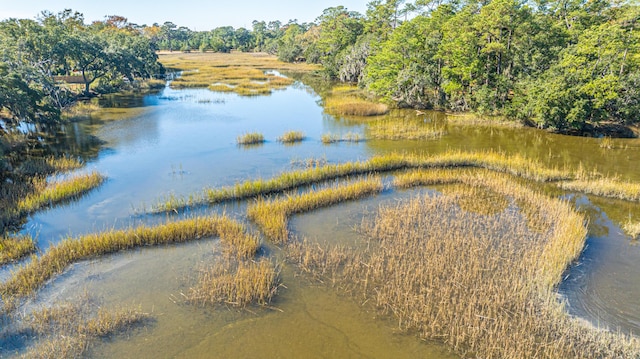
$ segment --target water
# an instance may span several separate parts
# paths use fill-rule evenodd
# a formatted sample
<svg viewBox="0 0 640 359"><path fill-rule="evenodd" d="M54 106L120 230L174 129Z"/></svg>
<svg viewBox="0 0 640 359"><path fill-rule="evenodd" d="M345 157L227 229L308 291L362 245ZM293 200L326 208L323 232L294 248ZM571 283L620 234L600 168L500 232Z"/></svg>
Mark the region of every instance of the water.
<svg viewBox="0 0 640 359"><path fill-rule="evenodd" d="M89 161L87 167L109 176L105 184L76 202L32 215L24 230L37 236L39 248L46 248L64 237L164 219L160 216L142 216L138 213L168 194L187 195L208 187L219 187L258 177L268 178L293 168L292 161L318 157L331 163L365 159L373 155L397 151L433 153L454 149L471 150L491 149L521 154L554 166L576 168L581 164L586 168L627 179L640 180L640 140L614 140L618 149L606 150L599 148L599 140L549 134L541 130L483 126L446 125L447 135L436 141L376 141L323 145L320 140L322 133L365 132L367 119L336 118L323 112L318 94L300 82L270 96L244 97L201 90L165 90L158 94L143 96L116 96L101 98L102 106L110 106L89 122L72 125L65 141L75 144ZM274 303L275 310L253 312L219 311L184 304L181 298L193 282L199 267L215 259L216 239L183 245L144 249L77 264L38 293L38 301L50 302L71 299L86 291L106 304L134 304L155 315L156 323L125 338L102 344L94 351L100 357L349 357L356 358L403 357L450 358L442 346L395 333L393 323L376 319L355 301L295 276L292 268L284 268L283 277L285 287ZM633 245L618 229L627 212L606 217L621 205L595 204L583 198L579 202L591 216L593 224L587 248L578 265L571 269L560 291L570 302L570 312L600 325L636 332L640 331L640 311L636 298L640 297L640 246ZM292 230L318 240L355 241L354 227L382 202L396 201L407 194L389 192L372 199L321 210L292 220ZM430 123L443 123L443 114L396 110L388 115ZM235 142L237 136L250 131L262 132L268 142L254 147L238 147ZM302 130L308 138L300 144L285 146L275 140L288 130ZM213 208L244 221L244 207L229 205ZM625 203L633 219L640 220L638 205ZM101 146L88 145L88 134L102 141ZM10 269L4 268L0 274L5 279Z"/></svg>

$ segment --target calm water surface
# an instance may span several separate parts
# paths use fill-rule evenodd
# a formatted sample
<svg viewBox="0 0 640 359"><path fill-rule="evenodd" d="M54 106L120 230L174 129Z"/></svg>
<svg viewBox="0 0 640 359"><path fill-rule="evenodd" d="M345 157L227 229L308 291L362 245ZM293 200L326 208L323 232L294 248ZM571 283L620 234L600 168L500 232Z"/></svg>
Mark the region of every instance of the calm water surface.
<svg viewBox="0 0 640 359"><path fill-rule="evenodd" d="M201 90L165 90L156 95L107 97L101 100L108 108L87 123L77 124L74 129L79 145L89 133L104 142L98 154L90 159L87 168L108 175L107 183L76 202L31 216L25 230L37 236L40 248L45 248L65 237L135 224L162 221L164 216L145 216L137 214L165 195L187 195L207 187L219 187L258 177L268 178L295 167L294 161L317 157L332 163L364 159L373 155L397 151L432 153L453 149L472 150L491 149L523 154L552 166L594 169L602 173L640 181L640 140L615 140L617 150L600 149L598 140L554 135L538 130L480 126L446 125L448 135L434 141L372 141L350 144L323 145L320 140L322 133L366 132L365 120L336 118L322 112L321 98L300 82L288 88L263 97L244 97ZM38 293L38 301L68 300L86 292L108 305L138 305L158 318L154 324L129 336L99 346L94 354L104 357L239 357L450 358L443 347L394 332L392 323L376 319L356 302L294 276L292 268L282 270L285 287L274 303L275 309L255 313L213 310L184 304L181 299L203 264L216 260L217 240L211 239L184 245L144 249L77 264ZM591 217L591 232L586 249L578 264L569 271L560 291L569 301L569 311L596 324L640 333L640 248L621 232L619 223L628 218L640 220L638 204L599 202L577 194L574 199ZM321 210L293 219L292 229L317 240L354 241L353 227L381 203L393 202L406 194L389 192L372 199ZM418 116L414 111L394 111L389 115L440 127L445 121L444 115L433 112ZM235 145L238 134L260 131L268 141L262 145L248 148ZM286 147L275 140L288 130L302 130L308 137L300 144ZM203 210L223 212L245 221L243 204ZM7 268L0 273L0 277L7 278Z"/></svg>

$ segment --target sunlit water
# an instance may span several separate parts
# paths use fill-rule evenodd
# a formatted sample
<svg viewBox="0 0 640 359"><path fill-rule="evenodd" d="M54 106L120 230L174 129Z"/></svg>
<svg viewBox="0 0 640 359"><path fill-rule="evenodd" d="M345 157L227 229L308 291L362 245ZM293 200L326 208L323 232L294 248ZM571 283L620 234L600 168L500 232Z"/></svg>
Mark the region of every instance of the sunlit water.
<svg viewBox="0 0 640 359"><path fill-rule="evenodd" d="M601 150L598 140L554 135L534 129L449 125L443 139L428 141L377 141L323 145L320 140L322 133L364 132L367 120L335 118L324 113L319 98L311 89L299 83L269 96L244 97L201 90L170 90L143 97L112 97L102 101L117 107L107 109L89 123L76 125L77 141L83 143L83 133L91 133L103 142L100 151L86 166L108 176L107 183L76 202L33 215L24 230L37 236L39 248L45 248L65 237L163 219L163 216L146 216L138 214L164 196L192 194L206 187L219 187L258 177L268 178L294 167L294 161L317 157L332 163L364 159L376 154L400 151L432 153L451 149L474 150L491 149L522 154L553 166L577 168L581 162L585 168L640 181L640 142L636 140L615 140L618 149ZM183 245L142 249L77 264L38 293L38 302L66 301L87 292L106 305L136 305L157 318L152 325L97 347L93 354L103 357L232 357L449 358L442 346L395 333L393 323L378 319L353 300L294 275L293 267L282 270L285 287L274 301L274 309L254 312L202 308L184 303L183 295L194 281L198 268L215 260L216 238ZM607 204L599 206L582 198L579 202L592 217L592 233L578 265L571 269L559 291L569 300L569 311L598 325L640 332L640 250L618 228L626 213L616 213L613 221L606 216ZM357 236L353 229L382 203L391 203L408 194L388 191L381 196L296 217L291 225L294 232L320 241L353 242ZM436 113L418 114L413 111L395 111L390 114L429 124L441 124L444 116ZM236 146L236 136L253 131L261 132L268 142L254 147ZM307 137L301 144L286 146L276 141L277 137L290 130L302 130ZM244 204L217 207L213 209L244 221ZM640 221L638 206L626 204L630 216ZM0 273L1 278L7 278L10 267Z"/></svg>

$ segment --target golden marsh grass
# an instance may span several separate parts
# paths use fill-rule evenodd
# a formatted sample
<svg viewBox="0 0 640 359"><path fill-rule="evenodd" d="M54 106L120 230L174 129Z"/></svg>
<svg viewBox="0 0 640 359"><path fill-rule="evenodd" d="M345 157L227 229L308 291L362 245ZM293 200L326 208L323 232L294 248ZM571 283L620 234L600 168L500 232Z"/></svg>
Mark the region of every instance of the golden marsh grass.
<svg viewBox="0 0 640 359"><path fill-rule="evenodd" d="M105 179L102 175L96 172L74 176L68 179L47 183L43 179L35 178L34 181L35 192L27 196L18 202L17 209L20 213L30 213L42 208L49 206L50 207L60 202L80 196L101 185Z"/></svg>
<svg viewBox="0 0 640 359"><path fill-rule="evenodd" d="M583 179L561 182L558 186L565 190L572 191L576 191L594 195L631 201L640 201L640 183L630 182L609 178L598 178L596 179Z"/></svg>
<svg viewBox="0 0 640 359"><path fill-rule="evenodd" d="M223 242L230 244L230 252L240 257L252 257L258 249L257 237L245 234L241 225L225 217L215 216L213 217L197 217L152 227L142 225L134 228L85 235L78 238L68 238L49 248L45 253L38 257L34 256L30 262L16 270L8 280L0 284L0 294L4 302L4 309L11 311L18 300L32 294L47 281L64 270L72 263L120 251L146 246L179 243L210 237L220 237Z"/></svg>
<svg viewBox="0 0 640 359"><path fill-rule="evenodd" d="M280 268L264 257L258 260L244 261L236 261L229 259L214 264L200 273L196 286L190 289L187 297L189 302L200 305L227 305L235 307L245 307L251 304L268 305L276 294L280 283L279 273Z"/></svg>
<svg viewBox="0 0 640 359"><path fill-rule="evenodd" d="M171 196L160 201L152 207L152 212L157 213L176 211L191 206L220 203L225 201L246 199L262 195L277 193L306 185L348 176L417 168L483 168L494 171L506 173L532 180L543 182L564 180L572 178L572 174L567 171L546 167L539 163L518 155L508 155L504 153L491 151L475 152L450 151L444 153L426 156L394 153L380 156L376 156L366 161L348 162L340 164L330 164L321 167L289 172L268 180L260 179L239 183L231 187L204 190L202 194L194 194L181 198Z"/></svg>
<svg viewBox="0 0 640 359"><path fill-rule="evenodd" d="M366 243L359 251L341 247L321 248L317 246L297 243L291 244L291 256L306 271L351 293L364 303L373 304L381 313L394 317L400 329L418 334L421 338L442 340L463 357L500 358L631 358L640 356L640 344L637 339L592 328L569 316L553 291L568 266L577 257L583 248L586 236L585 219L566 202L541 195L501 175L487 172L474 174L458 171L434 171L421 170L406 175L405 186L437 182L441 183L462 183L487 188L502 197L491 196L486 199L490 208L508 199L530 214L510 210L484 214L470 213L461 208L459 194L421 197L380 209L374 218L364 223L360 230Z"/></svg>
<svg viewBox="0 0 640 359"><path fill-rule="evenodd" d="M357 133L349 132L343 135L329 133L321 135L321 142L324 144L330 144L340 142L358 143L367 140L363 136Z"/></svg>
<svg viewBox="0 0 640 359"><path fill-rule="evenodd" d="M389 112L389 109L387 105L380 103L373 102L354 96L333 95L324 99L324 107L327 112L331 114L346 116L378 116L383 115Z"/></svg>
<svg viewBox="0 0 640 359"><path fill-rule="evenodd" d="M636 222L634 223L632 222L628 222L623 225L623 230L633 239L640 239L640 222Z"/></svg>
<svg viewBox="0 0 640 359"><path fill-rule="evenodd" d="M383 187L382 180L378 177L371 177L373 178L362 179L355 182L342 185L338 185L317 191L313 191L298 195L287 196L286 198L269 201L263 199L259 199L248 207L247 212L248 217L255 222L267 238L277 243L285 243L289 240L288 221L288 217L293 214L307 212L316 209L347 201L359 199L382 191Z"/></svg>
<svg viewBox="0 0 640 359"><path fill-rule="evenodd" d="M36 251L36 244L30 236L6 236L0 237L0 266L4 265L11 262L19 260L27 255Z"/></svg>
<svg viewBox="0 0 640 359"><path fill-rule="evenodd" d="M368 137L373 139L390 140L427 140L440 139L448 133L442 126L435 126L431 124L424 124L421 119L386 120L369 121L366 131Z"/></svg>
<svg viewBox="0 0 640 359"><path fill-rule="evenodd" d="M303 132L299 131L292 131L285 132L283 135L277 138L278 141L286 144L290 144L300 142L304 140L305 136Z"/></svg>
<svg viewBox="0 0 640 359"><path fill-rule="evenodd" d="M247 132L237 137L236 142L237 140L237 144L242 145L254 145L264 143L265 141L263 134L256 132Z"/></svg>

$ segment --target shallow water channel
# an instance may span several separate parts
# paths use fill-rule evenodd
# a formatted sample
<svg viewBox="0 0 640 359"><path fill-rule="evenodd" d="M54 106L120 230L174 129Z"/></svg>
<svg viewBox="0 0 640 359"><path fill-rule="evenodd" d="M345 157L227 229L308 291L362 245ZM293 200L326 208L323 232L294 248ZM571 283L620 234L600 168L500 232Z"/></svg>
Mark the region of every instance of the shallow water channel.
<svg viewBox="0 0 640 359"><path fill-rule="evenodd" d="M245 97L202 90L173 90L168 88L157 94L142 96L114 96L100 100L109 107L91 120L74 126L75 136L80 144L86 134L104 141L98 154L90 158L87 166L109 177L103 186L73 203L32 215L24 230L37 236L39 248L46 248L64 238L144 222L163 221L164 217L139 214L165 195L187 195L208 187L219 187L258 177L267 178L296 167L310 157L333 163L364 159L373 155L395 151L438 152L453 149L472 150L493 149L522 154L554 166L577 168L581 162L586 169L640 182L640 140L615 140L616 149L601 149L598 140L554 135L540 130L446 124L445 116L438 113L417 114L413 111L394 111L387 116L446 127L447 134L440 139L425 141L372 141L323 145L320 139L323 133L367 132L364 119L332 117L323 111L320 97L308 86L298 83L269 96ZM77 264L39 292L37 301L48 303L72 299L87 292L103 305L135 305L155 316L154 324L99 345L92 354L101 357L233 357L450 358L445 347L394 332L394 322L376 318L356 301L295 275L295 268L283 268L283 287L274 304L274 309L255 312L211 309L185 304L182 298L203 264L214 260L218 241L213 239L182 245L137 250ZM635 333L640 332L640 247L623 234L619 226L628 218L640 221L639 204L594 199L578 194L564 193L591 216L591 233L581 259L569 272L559 291L568 301L568 311L598 325ZM372 210L410 194L387 191L381 196L355 203L350 203L294 217L291 225L294 232L320 240L353 241L355 234L353 228ZM255 131L263 133L267 142L255 147L237 147L236 136ZM301 143L286 147L275 139L288 130L301 130L308 137ZM220 212L245 221L243 203L201 210ZM9 267L0 272L2 280L9 276Z"/></svg>

